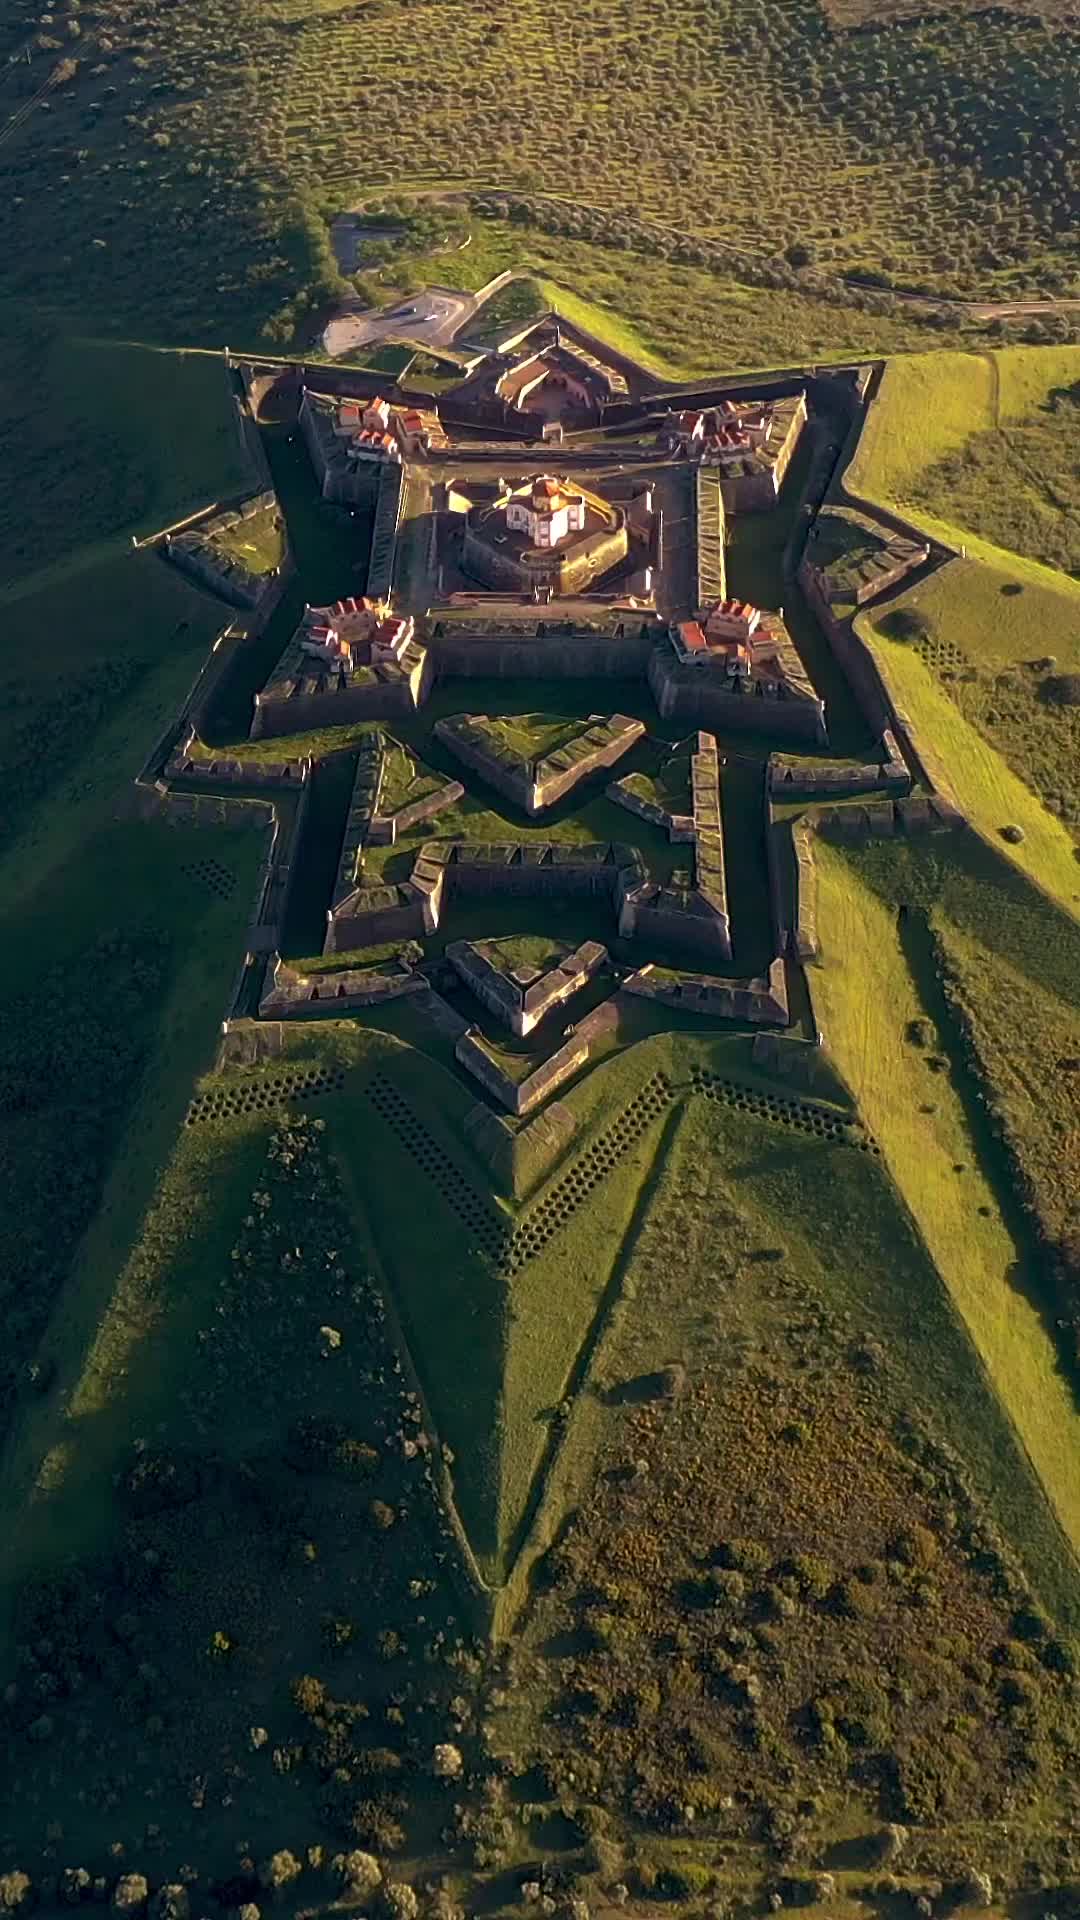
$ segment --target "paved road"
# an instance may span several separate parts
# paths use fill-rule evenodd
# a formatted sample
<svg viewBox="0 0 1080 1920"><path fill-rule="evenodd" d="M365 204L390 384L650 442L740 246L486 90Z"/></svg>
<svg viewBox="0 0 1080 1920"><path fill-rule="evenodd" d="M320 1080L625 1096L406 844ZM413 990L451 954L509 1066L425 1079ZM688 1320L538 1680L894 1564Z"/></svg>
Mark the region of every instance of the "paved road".
<svg viewBox="0 0 1080 1920"><path fill-rule="evenodd" d="M449 345L488 296L514 277L510 272L499 276L475 293L461 293L448 288L429 287L389 307L363 309L359 304L343 311L328 323L322 337L323 348L330 356L337 357L388 337L406 338L434 348Z"/></svg>

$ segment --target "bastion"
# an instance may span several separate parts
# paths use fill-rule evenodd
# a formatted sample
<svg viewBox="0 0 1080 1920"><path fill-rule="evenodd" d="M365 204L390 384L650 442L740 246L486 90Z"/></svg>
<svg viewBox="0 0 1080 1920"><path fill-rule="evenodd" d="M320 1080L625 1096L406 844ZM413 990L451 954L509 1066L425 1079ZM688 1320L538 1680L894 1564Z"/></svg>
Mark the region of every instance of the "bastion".
<svg viewBox="0 0 1080 1920"><path fill-rule="evenodd" d="M566 736L544 754L534 757L516 748L506 734L505 724L477 715L452 715L437 722L434 733L459 760L531 817L545 811L589 777L616 764L645 733L644 722L618 712L609 716L591 715L582 725L567 727Z"/></svg>
<svg viewBox="0 0 1080 1920"><path fill-rule="evenodd" d="M586 941L572 952L561 950L546 971L527 965L510 966L504 961L498 942L459 941L448 944L445 955L465 985L490 1012L517 1037L526 1037L553 1011L575 996L608 961L607 949L596 941Z"/></svg>

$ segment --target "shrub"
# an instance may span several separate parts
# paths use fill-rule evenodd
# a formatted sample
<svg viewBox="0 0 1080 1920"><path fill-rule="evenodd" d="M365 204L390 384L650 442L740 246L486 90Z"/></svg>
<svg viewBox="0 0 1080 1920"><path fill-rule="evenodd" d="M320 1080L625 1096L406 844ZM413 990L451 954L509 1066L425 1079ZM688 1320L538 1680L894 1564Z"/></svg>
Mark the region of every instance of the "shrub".
<svg viewBox="0 0 1080 1920"><path fill-rule="evenodd" d="M121 1877L115 1886L112 1897L112 1904L115 1911L130 1915L141 1909L146 1903L149 1890L146 1878L139 1874L132 1873Z"/></svg>
<svg viewBox="0 0 1080 1920"><path fill-rule="evenodd" d="M356 1849L335 1856L332 1862L332 1870L347 1895L361 1901L367 1899L381 1883L382 1873L379 1863L372 1854Z"/></svg>
<svg viewBox="0 0 1080 1920"><path fill-rule="evenodd" d="M767 1549L760 1542L746 1538L737 1538L719 1549L716 1556L720 1564L750 1575L763 1573L770 1565L770 1556Z"/></svg>
<svg viewBox="0 0 1080 1920"><path fill-rule="evenodd" d="M914 645L928 637L932 630L932 625L928 617L917 609L900 607L891 611L883 617L879 624L882 632L890 639Z"/></svg>
<svg viewBox="0 0 1080 1920"><path fill-rule="evenodd" d="M1073 673L1052 674L1043 682L1040 690L1041 696L1047 703L1059 706L1070 707L1080 706L1080 673Z"/></svg>
<svg viewBox="0 0 1080 1920"><path fill-rule="evenodd" d="M290 1689L294 1705L306 1718L313 1718L323 1712L327 1703L327 1691L324 1683L313 1675L303 1675L294 1680Z"/></svg>
<svg viewBox="0 0 1080 1920"><path fill-rule="evenodd" d="M261 1886L278 1892L298 1878L302 1870L301 1863L288 1849L280 1849L259 1865L259 1879Z"/></svg>
<svg viewBox="0 0 1080 1920"><path fill-rule="evenodd" d="M189 1896L186 1888L178 1883L170 1883L161 1887L152 1899L150 1909L152 1920L188 1920L189 1908Z"/></svg>
<svg viewBox="0 0 1080 1920"><path fill-rule="evenodd" d="M391 1882L384 1888L383 1899L386 1911L391 1920L417 1920L419 1909L419 1902L415 1890L406 1883L395 1883Z"/></svg>

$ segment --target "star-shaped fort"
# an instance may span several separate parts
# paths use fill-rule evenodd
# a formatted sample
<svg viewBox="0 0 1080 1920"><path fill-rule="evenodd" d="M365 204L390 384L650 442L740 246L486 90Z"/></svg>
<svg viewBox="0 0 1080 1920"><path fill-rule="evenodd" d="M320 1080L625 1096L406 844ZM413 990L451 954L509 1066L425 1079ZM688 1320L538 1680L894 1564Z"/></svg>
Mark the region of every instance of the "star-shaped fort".
<svg viewBox="0 0 1080 1920"><path fill-rule="evenodd" d="M879 370L858 364L672 388L552 314L491 349L462 345L436 391L333 365L230 364L240 423L262 460L263 489L232 511L199 517L162 543L163 556L220 599L227 631L138 783L139 806L173 820L249 822L267 833L259 886L223 1023L220 1074L245 1085L294 1055L354 1059L361 1128L415 1158L503 1301L602 1175L590 1114L617 1063L714 1055L739 1062L731 1099L759 1098L820 1136L875 1150L838 1076L819 1014L835 949L818 910L819 836L856 841L962 830L946 769L898 703L859 616L918 585L947 555L917 529L846 493L842 477ZM522 1363L514 1310L476 1328L498 1351L480 1418L495 1451L460 1455L446 1493L496 1581L510 1568L550 1462L542 1426L514 1424L498 1383ZM456 1394L426 1320L407 1328L421 1385L456 1436ZM615 1129L621 1155L681 1097L662 1069L648 1075ZM597 1303L588 1280L559 1338L545 1325L545 1349L577 1367ZM387 1193L386 1258L397 1262L407 1196ZM455 1150L434 1144L430 1108L453 1107Z"/></svg>

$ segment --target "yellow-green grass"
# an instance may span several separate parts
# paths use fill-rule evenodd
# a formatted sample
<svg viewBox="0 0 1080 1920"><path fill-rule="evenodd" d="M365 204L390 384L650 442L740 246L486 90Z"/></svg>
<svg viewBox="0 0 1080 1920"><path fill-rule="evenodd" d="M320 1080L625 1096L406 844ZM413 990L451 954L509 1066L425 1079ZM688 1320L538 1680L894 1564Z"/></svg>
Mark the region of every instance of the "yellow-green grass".
<svg viewBox="0 0 1080 1920"><path fill-rule="evenodd" d="M1024 967L1013 964L1010 950L992 950L969 929L958 925L944 912L932 916L984 1076L993 1089L1007 1138L1023 1170L1024 1183L1040 1227L1048 1242L1059 1242L1080 1217L1080 1113L1070 1061L1080 1060L1080 936L1063 957L1065 978L1054 983L1063 990L1056 993ZM1024 1019L1014 1017L1017 1006L1024 1006ZM1053 929L1043 928L1044 938L1053 939Z"/></svg>
<svg viewBox="0 0 1080 1920"><path fill-rule="evenodd" d="M548 306L661 379L683 383L715 373L762 369L803 362L916 351L926 343L926 330L902 315L865 314L850 306L832 304L798 291L756 287L700 267L672 264L660 258L626 253L581 239L556 236L495 221L473 221L474 245L463 253L406 256L385 268L379 285L388 301L427 280L471 291L505 268L534 277ZM480 309L476 327L483 336L485 317Z"/></svg>
<svg viewBox="0 0 1080 1920"><path fill-rule="evenodd" d="M853 457L844 476L846 487L860 496L897 506L910 503L912 485L920 473L937 459L961 446L971 435L995 423L996 386L993 354L943 351L908 355L888 362Z"/></svg>
<svg viewBox="0 0 1080 1920"><path fill-rule="evenodd" d="M921 521L919 477L938 460L962 447L973 435L1032 415L1054 387L1072 385L1080 376L1080 346L1047 349L1012 347L989 351L915 353L889 360L844 480L853 493L914 512Z"/></svg>
<svg viewBox="0 0 1080 1920"><path fill-rule="evenodd" d="M919 737L927 742L945 768L961 809L974 828L1075 917L1080 919L1080 869L1073 840L1057 819L1048 812L997 751L967 721L932 670L909 646L886 637L867 615L856 624L870 642L896 704L910 716ZM926 595L933 591L942 637L949 638L949 626L941 607L952 603L951 566L918 591L912 602L929 611ZM1002 827L1019 825L1025 837L1019 845L1002 840ZM1039 651L1047 637L1040 633Z"/></svg>
<svg viewBox="0 0 1080 1920"><path fill-rule="evenodd" d="M1000 421L1007 422L1027 418L1042 406L1048 394L1056 388L1070 388L1080 377L1080 345L1005 350L995 352L1000 384Z"/></svg>
<svg viewBox="0 0 1080 1920"><path fill-rule="evenodd" d="M1003 1220L995 1189L981 1172L961 1101L945 1074L929 1074L924 1055L905 1038L908 1025L926 1012L900 945L893 911L862 881L852 860L820 840L816 852L824 964L813 971L811 985L819 1021L838 1068L847 1077L961 1318L966 1325L989 1378L1039 1476L1072 1552L1080 1551L1080 1415L1038 1311L1013 1280L1018 1248Z"/></svg>
<svg viewBox="0 0 1080 1920"><path fill-rule="evenodd" d="M86 563L220 499L255 490L258 480L243 444L224 362L219 356L175 352L129 343L83 338L40 325L32 336L2 329L6 366L0 381L12 457L11 469L22 477L0 506L0 553L6 600L33 591ZM90 598L91 585L83 580L80 590Z"/></svg>
<svg viewBox="0 0 1080 1920"><path fill-rule="evenodd" d="M270 507L248 517L235 526L225 529L214 536L215 544L236 557L254 574L271 573L280 566L284 551L284 537L277 508Z"/></svg>
<svg viewBox="0 0 1080 1920"><path fill-rule="evenodd" d="M926 615L937 638L958 646L977 669L1005 666L1052 654L1063 671L1080 664L1080 583L1059 572L965 534L966 553L946 563L899 602Z"/></svg>

